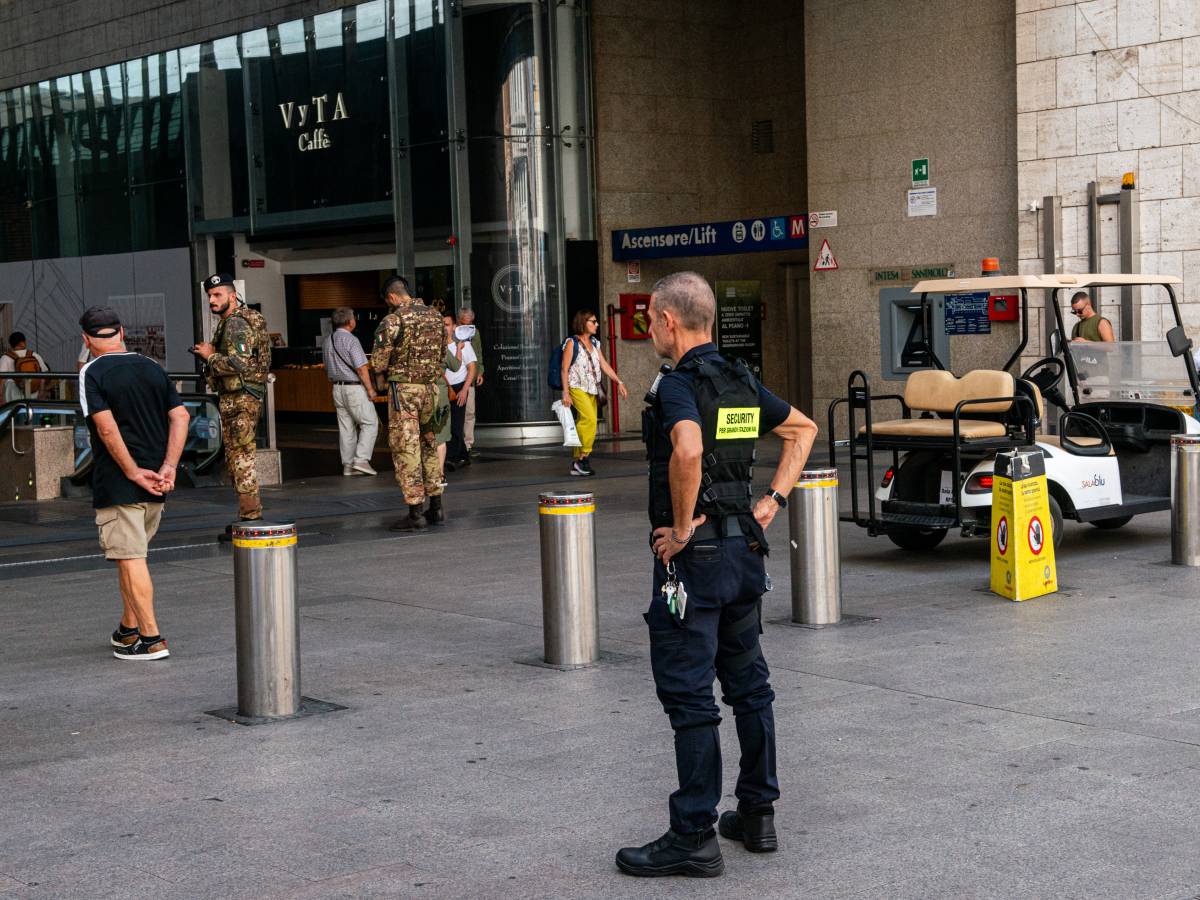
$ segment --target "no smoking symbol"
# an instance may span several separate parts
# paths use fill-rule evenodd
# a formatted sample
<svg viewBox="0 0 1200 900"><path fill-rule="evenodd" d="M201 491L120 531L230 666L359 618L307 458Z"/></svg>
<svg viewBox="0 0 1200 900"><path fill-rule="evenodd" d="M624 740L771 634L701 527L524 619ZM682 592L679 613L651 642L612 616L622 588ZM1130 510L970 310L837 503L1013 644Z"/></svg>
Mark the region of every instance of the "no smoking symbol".
<svg viewBox="0 0 1200 900"><path fill-rule="evenodd" d="M996 532L997 544L1000 554L1005 555L1008 544L1008 527L1007 518L1002 516L999 521Z"/></svg>
<svg viewBox="0 0 1200 900"><path fill-rule="evenodd" d="M1038 516L1033 516L1030 522L1028 530L1028 541L1030 549L1035 555L1040 554L1044 545L1045 536L1043 526Z"/></svg>

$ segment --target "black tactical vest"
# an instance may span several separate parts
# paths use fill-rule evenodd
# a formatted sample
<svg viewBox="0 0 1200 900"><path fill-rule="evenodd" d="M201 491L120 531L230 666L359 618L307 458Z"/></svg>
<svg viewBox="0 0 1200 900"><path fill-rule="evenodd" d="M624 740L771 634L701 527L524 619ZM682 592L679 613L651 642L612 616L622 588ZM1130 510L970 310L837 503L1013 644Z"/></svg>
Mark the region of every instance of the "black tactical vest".
<svg viewBox="0 0 1200 900"><path fill-rule="evenodd" d="M695 514L704 513L710 522L733 516L743 523L745 533L760 532L752 520L752 469L761 416L757 382L744 362L714 355L692 357L676 371L690 373L700 414L703 439L702 477ZM670 438L663 430L664 415L657 392L643 413L643 434L649 465L649 517L654 528L674 524L669 482L669 462L672 450Z"/></svg>

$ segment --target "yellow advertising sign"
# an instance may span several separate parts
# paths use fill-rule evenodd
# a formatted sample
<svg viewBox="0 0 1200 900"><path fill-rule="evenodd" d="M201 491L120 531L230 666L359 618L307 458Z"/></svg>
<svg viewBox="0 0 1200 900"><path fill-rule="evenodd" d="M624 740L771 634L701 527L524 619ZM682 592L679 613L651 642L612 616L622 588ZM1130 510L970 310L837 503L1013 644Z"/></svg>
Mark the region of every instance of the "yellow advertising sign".
<svg viewBox="0 0 1200 900"><path fill-rule="evenodd" d="M757 439L759 435L759 407L751 408L719 408L717 418L716 439Z"/></svg>
<svg viewBox="0 0 1200 900"><path fill-rule="evenodd" d="M1052 529L1043 457L1037 449L1000 453L997 457L992 494L990 590L1012 601L1022 601L1057 592L1057 584Z"/></svg>

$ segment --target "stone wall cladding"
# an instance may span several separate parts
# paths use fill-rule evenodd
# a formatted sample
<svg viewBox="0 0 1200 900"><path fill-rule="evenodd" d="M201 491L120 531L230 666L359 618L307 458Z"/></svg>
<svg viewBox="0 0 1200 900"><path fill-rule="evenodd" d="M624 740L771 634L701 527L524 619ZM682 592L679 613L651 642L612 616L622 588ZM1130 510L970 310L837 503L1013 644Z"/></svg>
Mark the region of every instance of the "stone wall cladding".
<svg viewBox="0 0 1200 900"><path fill-rule="evenodd" d="M760 280L767 319L763 325L764 381L782 395L787 383L784 263L794 263L808 271L808 255L804 250L642 261L640 284L627 284L626 264L611 261L611 230L806 212L806 161L803 11L795 0L761 0L752 4L729 0L596 0L592 3L597 147L597 205L602 305L615 304L620 293L649 293L656 279L683 268L694 269L710 280ZM630 388L630 399L620 407L622 430L638 429L642 398L660 363L649 341L619 341L618 369ZM774 121L774 154L755 154L752 148L752 122L767 119Z"/></svg>
<svg viewBox="0 0 1200 900"><path fill-rule="evenodd" d="M879 382L880 356L879 289L868 281L871 269L952 263L960 275L978 276L982 257L999 256L1004 272L1016 271L1016 95L1012 4L1004 0L807 0L805 5L809 196L810 210L838 210L839 227L816 232L814 240L829 238L840 269L811 274L814 344L819 348L815 392L820 422L830 399L845 396L847 375L855 368L867 371L878 393L895 392L899 384ZM951 337L951 367L954 372L1002 365L1019 341L1018 325L995 322L990 336ZM938 189L938 214L933 218L907 217L906 193L911 187L911 160L930 157L931 186ZM1053 106L1053 83L1038 83L1048 108Z"/></svg>
<svg viewBox="0 0 1200 900"><path fill-rule="evenodd" d="M1058 195L1063 206L1057 270L1064 273L1088 270L1087 184L1098 180L1102 194L1119 190L1122 173L1135 171L1139 190L1141 231L1137 244L1142 272L1182 276L1185 281L1181 295L1185 325L1195 334L1200 328L1200 2L1193 0L1016 0L1019 240L1022 273L1043 272L1041 253L1042 211L1030 209L1047 195ZM1163 291L1142 291L1140 322L1142 340L1159 340L1170 315ZM1116 273L1120 268L1116 206L1102 206L1101 211L1101 272ZM1103 289L1101 307L1118 328L1119 290Z"/></svg>

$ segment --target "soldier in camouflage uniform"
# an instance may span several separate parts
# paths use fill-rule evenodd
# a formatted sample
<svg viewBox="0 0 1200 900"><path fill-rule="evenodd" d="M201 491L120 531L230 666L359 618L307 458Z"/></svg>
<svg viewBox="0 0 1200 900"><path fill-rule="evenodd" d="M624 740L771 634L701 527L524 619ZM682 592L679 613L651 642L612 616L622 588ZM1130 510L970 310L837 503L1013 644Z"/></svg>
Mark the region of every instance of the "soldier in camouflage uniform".
<svg viewBox="0 0 1200 900"><path fill-rule="evenodd" d="M263 518L256 468L256 432L271 362L270 340L264 316L248 308L237 294L232 277L226 274L213 274L204 283L211 313L220 317L211 342L197 344L193 351L205 360L205 372L211 390L218 394L225 455L230 478L238 495L240 521L251 521Z"/></svg>
<svg viewBox="0 0 1200 900"><path fill-rule="evenodd" d="M445 352L442 320L436 311L412 297L407 279L394 275L384 284L384 298L390 310L376 329L370 363L378 379L386 379L389 400L388 434L396 478L409 508L409 515L394 524L391 530L410 531L424 529L427 523L442 524L446 520L442 505L442 489L436 451L436 434L442 424L436 421L438 391L435 383L442 377ZM426 497L429 501L428 511L423 509Z"/></svg>

